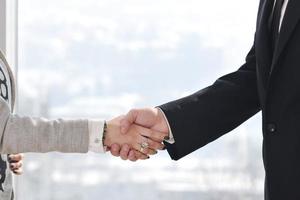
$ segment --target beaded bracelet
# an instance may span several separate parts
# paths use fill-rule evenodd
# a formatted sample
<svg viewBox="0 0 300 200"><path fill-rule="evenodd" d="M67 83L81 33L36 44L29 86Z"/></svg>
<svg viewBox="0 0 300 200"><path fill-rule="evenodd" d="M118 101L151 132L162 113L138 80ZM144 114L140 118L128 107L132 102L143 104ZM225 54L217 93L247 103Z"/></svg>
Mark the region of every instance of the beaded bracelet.
<svg viewBox="0 0 300 200"><path fill-rule="evenodd" d="M103 133L102 140L103 147L105 152L107 151L107 147L104 143L105 139L106 139L107 129L107 123L108 122L104 121Z"/></svg>

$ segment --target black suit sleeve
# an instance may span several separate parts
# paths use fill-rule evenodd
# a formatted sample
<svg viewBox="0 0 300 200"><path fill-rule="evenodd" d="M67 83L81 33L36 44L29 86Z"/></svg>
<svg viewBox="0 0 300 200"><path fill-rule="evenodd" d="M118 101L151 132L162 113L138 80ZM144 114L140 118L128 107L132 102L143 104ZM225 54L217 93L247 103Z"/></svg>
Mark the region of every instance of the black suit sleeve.
<svg viewBox="0 0 300 200"><path fill-rule="evenodd" d="M177 160L190 153L211 142L232 130L261 110L260 106L257 87L256 61L254 48L253 46L246 58L246 63L237 71L217 79L214 84L191 95L181 99L159 106L164 112L170 125L175 140L175 144L166 144L167 149L172 159Z"/></svg>

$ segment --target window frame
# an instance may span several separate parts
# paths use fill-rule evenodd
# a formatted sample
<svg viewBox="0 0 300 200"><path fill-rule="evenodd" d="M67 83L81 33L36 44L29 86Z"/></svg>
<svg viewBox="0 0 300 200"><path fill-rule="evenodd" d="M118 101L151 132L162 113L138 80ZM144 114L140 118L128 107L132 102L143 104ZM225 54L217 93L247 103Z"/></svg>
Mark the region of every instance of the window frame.
<svg viewBox="0 0 300 200"><path fill-rule="evenodd" d="M17 74L18 64L18 0L0 0L0 48L2 51L6 56L7 60L15 73L15 75Z"/></svg>
<svg viewBox="0 0 300 200"><path fill-rule="evenodd" d="M6 1L4 0L0 0L0 47L1 51L3 51L4 54L6 51Z"/></svg>
<svg viewBox="0 0 300 200"><path fill-rule="evenodd" d="M6 56L7 60L11 67L13 72L14 72L17 89L18 88L17 84L18 76L18 0L0 0L0 49L4 54ZM19 192L21 192L17 189L19 188L20 180L14 180L15 196L15 200L18 200ZM15 110L19 109L18 108L18 99L16 98Z"/></svg>

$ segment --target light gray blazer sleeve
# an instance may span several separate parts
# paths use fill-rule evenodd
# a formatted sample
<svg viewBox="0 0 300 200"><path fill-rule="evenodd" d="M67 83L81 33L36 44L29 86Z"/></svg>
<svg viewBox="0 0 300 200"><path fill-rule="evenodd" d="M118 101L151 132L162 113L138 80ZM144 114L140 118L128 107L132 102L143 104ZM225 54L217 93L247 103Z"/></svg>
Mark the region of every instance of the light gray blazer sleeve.
<svg viewBox="0 0 300 200"><path fill-rule="evenodd" d="M0 154L6 154L32 152L41 152L41 153L54 151L65 152L84 153L88 151L89 143L89 135L88 120L67 120L61 119L53 120L49 120L42 118L23 117L11 113L9 106L1 97L0 100L0 137L1 141L0 146Z"/></svg>

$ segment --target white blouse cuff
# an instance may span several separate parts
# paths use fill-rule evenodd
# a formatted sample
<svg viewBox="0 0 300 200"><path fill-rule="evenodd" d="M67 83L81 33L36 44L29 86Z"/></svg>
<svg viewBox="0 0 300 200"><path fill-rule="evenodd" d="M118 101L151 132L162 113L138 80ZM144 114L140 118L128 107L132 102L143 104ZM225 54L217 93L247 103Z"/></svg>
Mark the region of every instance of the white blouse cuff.
<svg viewBox="0 0 300 200"><path fill-rule="evenodd" d="M102 120L90 120L88 121L89 135L89 151L91 151L95 153L105 153L106 151L103 145L103 137L104 121Z"/></svg>

